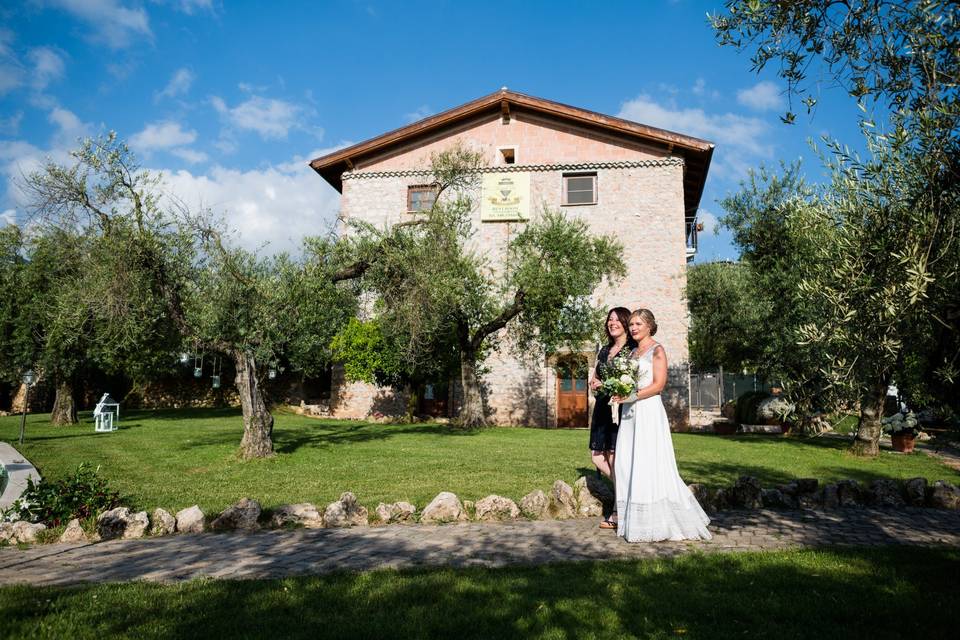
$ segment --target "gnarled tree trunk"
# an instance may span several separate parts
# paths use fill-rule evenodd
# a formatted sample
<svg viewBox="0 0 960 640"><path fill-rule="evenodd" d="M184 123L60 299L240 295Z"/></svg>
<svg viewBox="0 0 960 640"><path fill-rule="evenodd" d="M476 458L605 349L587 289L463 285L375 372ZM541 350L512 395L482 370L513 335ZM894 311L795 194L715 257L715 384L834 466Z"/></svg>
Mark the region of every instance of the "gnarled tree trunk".
<svg viewBox="0 0 960 640"><path fill-rule="evenodd" d="M57 383L56 388L55 398L50 420L53 425L62 426L76 424L78 421L76 405L73 395L73 387L70 381L60 381Z"/></svg>
<svg viewBox="0 0 960 640"><path fill-rule="evenodd" d="M461 353L461 379L463 390L463 403L457 423L464 428L479 428L487 425L485 410L476 364L476 354L472 351L466 350Z"/></svg>
<svg viewBox="0 0 960 640"><path fill-rule="evenodd" d="M238 350L233 353L236 370L236 384L241 402L244 429L240 450L242 458L249 459L267 457L273 455L272 432L274 420L267 408L258 385L256 374L256 362L253 354Z"/></svg>
<svg viewBox="0 0 960 640"><path fill-rule="evenodd" d="M888 385L888 379L884 377L862 396L860 417L856 437L850 449L851 453L860 456L877 456L879 452L879 441L881 434L883 413Z"/></svg>

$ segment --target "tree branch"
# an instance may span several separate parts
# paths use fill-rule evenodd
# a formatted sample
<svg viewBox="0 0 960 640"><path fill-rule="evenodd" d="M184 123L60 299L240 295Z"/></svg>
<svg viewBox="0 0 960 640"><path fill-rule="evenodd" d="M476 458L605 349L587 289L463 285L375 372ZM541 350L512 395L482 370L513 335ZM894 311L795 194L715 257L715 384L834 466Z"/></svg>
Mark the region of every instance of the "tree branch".
<svg viewBox="0 0 960 640"><path fill-rule="evenodd" d="M525 293L521 290L517 290L513 302L507 307L494 319L478 328L470 341L471 349L478 350L485 338L506 326L507 323L522 312L524 308Z"/></svg>

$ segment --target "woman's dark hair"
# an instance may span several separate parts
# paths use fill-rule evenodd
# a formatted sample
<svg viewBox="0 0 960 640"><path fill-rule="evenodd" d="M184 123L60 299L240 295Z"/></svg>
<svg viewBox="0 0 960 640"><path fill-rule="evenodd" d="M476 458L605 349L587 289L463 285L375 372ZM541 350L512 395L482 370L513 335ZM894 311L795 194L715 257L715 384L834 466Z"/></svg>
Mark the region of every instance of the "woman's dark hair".
<svg viewBox="0 0 960 640"><path fill-rule="evenodd" d="M615 342L614 338L611 335L607 326L610 314L615 313L627 337L628 344L634 343L634 342L628 331L629 320L631 314L630 310L624 307L616 307L609 310L605 317L604 324L604 329L608 338L608 346L613 346Z"/></svg>

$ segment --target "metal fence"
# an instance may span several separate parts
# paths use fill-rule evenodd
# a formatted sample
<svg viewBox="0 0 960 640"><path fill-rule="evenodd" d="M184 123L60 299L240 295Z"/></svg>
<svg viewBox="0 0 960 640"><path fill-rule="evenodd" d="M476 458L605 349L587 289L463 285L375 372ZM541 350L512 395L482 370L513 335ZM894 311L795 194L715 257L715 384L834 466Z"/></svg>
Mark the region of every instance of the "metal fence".
<svg viewBox="0 0 960 640"><path fill-rule="evenodd" d="M747 391L769 391L771 387L766 381L753 374L735 374L725 373L722 368L717 371L706 371L692 372L690 378L690 399L691 407L699 409L716 408L730 400L734 400Z"/></svg>

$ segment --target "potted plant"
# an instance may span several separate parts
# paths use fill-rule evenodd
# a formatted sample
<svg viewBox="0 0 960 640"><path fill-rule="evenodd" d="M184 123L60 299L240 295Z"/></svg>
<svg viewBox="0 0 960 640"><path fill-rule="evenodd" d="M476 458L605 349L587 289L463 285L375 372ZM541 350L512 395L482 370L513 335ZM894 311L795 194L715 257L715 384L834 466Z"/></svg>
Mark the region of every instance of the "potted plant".
<svg viewBox="0 0 960 640"><path fill-rule="evenodd" d="M912 412L904 413L899 412L882 420L884 431L890 434L893 449L898 452L911 453L914 449L916 436L921 429L916 417Z"/></svg>

